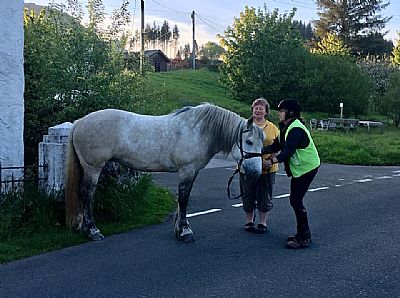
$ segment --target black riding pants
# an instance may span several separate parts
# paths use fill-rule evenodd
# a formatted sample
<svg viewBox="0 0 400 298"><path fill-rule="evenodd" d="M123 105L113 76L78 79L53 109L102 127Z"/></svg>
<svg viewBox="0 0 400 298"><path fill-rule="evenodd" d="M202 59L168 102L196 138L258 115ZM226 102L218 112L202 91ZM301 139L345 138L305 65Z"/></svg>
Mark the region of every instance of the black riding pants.
<svg viewBox="0 0 400 298"><path fill-rule="evenodd" d="M303 199L311 183L317 174L318 168L315 169L301 176L296 178L292 177L291 181L290 198L290 204L294 210L294 211L299 210L304 210L305 208L303 204Z"/></svg>

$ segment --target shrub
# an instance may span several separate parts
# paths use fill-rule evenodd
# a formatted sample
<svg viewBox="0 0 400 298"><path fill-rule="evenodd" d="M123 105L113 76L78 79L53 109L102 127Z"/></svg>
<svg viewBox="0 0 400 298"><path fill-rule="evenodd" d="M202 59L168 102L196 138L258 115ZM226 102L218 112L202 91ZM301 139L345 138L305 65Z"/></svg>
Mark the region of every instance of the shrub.
<svg viewBox="0 0 400 298"><path fill-rule="evenodd" d="M65 213L62 201L58 195L49 196L37 190L36 186L27 183L24 188L14 192L0 195L0 239L7 239L14 235L22 235L31 233L37 231L42 231L65 226L64 223Z"/></svg>
<svg viewBox="0 0 400 298"><path fill-rule="evenodd" d="M388 116L392 119L395 126L400 127L400 68L397 68L391 75L389 79L389 84L388 89L384 97L384 110Z"/></svg>
<svg viewBox="0 0 400 298"><path fill-rule="evenodd" d="M325 112L329 114L337 114L339 110L339 103L344 103L344 114L356 116L367 112L368 102L370 95L371 82L368 76L361 72L360 70L350 59L341 57L336 55L332 56L328 55L314 54L306 62L303 68L304 74L301 79L302 85L298 92L305 110L308 111L314 111Z"/></svg>

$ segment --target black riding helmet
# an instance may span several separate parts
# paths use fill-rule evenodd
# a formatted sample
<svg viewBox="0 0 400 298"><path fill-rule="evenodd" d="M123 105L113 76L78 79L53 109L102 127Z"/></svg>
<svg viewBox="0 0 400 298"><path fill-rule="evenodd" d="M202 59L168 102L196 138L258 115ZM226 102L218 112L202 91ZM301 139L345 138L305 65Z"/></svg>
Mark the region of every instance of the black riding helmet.
<svg viewBox="0 0 400 298"><path fill-rule="evenodd" d="M287 111L286 115L286 119L289 118L300 117L300 110L301 112L300 106L297 100L291 99L283 99L278 105L278 110L285 110Z"/></svg>

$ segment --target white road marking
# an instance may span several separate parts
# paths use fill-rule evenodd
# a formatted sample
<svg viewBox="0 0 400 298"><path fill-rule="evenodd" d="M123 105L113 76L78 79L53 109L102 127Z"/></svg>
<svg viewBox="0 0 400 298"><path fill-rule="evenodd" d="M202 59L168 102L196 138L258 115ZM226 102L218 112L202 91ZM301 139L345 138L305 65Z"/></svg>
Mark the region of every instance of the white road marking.
<svg viewBox="0 0 400 298"><path fill-rule="evenodd" d="M394 170L396 171L392 171L392 173L400 173L400 170Z"/></svg>
<svg viewBox="0 0 400 298"><path fill-rule="evenodd" d="M276 199L288 197L291 195L289 194L282 194L284 195L275 196L274 198Z"/></svg>
<svg viewBox="0 0 400 298"><path fill-rule="evenodd" d="M354 182L365 183L366 182L370 182L374 180L371 179L362 179L358 180L354 180Z"/></svg>
<svg viewBox="0 0 400 298"><path fill-rule="evenodd" d="M211 210L201 211L203 212L198 212L190 214L187 214L186 217L193 217L195 216L202 215L210 213L218 212L222 210L223 209L209 209Z"/></svg>
<svg viewBox="0 0 400 298"><path fill-rule="evenodd" d="M379 177L374 178L376 179L391 179L394 177L390 176L381 176Z"/></svg>
<svg viewBox="0 0 400 298"><path fill-rule="evenodd" d="M241 203L237 203L239 204L233 204L232 207L239 208L237 207L241 207L244 205Z"/></svg>
<svg viewBox="0 0 400 298"><path fill-rule="evenodd" d="M312 192L316 191L329 189L329 187L318 187L320 188L310 189L307 191Z"/></svg>
<svg viewBox="0 0 400 298"><path fill-rule="evenodd" d="M395 175L391 175L394 177L400 177L400 174L393 174Z"/></svg>

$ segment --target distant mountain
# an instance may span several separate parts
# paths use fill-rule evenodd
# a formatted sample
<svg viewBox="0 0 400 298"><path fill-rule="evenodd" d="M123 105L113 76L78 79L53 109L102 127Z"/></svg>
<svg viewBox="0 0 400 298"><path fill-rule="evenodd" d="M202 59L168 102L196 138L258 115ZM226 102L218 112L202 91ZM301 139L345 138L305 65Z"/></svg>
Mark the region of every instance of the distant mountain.
<svg viewBox="0 0 400 298"><path fill-rule="evenodd" d="M43 8L44 9L45 9L47 13L48 10L48 6L38 5L34 3L24 3L24 8L26 8L30 11L34 11L37 16ZM68 13L64 12L62 12L61 15L63 16L63 20L66 21L75 21Z"/></svg>
<svg viewBox="0 0 400 298"><path fill-rule="evenodd" d="M42 9L47 9L47 6L38 5L34 3L24 3L24 8L27 8L30 12L31 10L35 11L36 16L38 14L39 14Z"/></svg>

